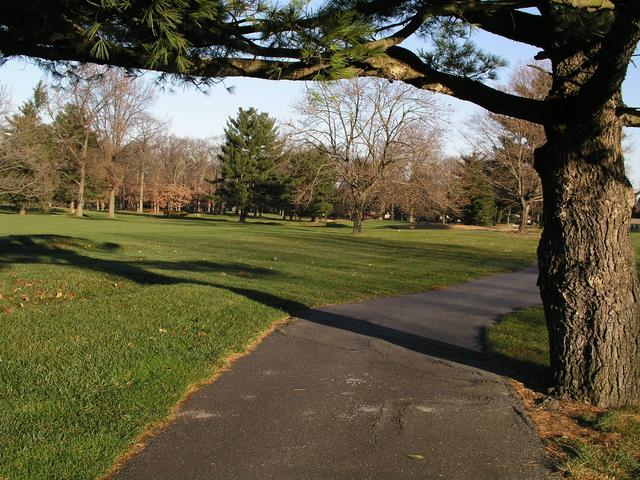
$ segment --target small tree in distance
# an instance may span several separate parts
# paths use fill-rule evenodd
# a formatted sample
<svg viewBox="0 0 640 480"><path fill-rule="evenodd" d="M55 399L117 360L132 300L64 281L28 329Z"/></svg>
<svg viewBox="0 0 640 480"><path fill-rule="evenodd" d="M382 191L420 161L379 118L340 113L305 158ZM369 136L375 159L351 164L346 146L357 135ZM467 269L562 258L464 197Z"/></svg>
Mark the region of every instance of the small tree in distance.
<svg viewBox="0 0 640 480"><path fill-rule="evenodd" d="M240 108L236 118L230 118L225 129L225 138L219 155L221 176L219 195L226 202L236 207L241 222L245 222L251 208L256 208L259 201L259 195L268 185L270 179L274 176L276 164L282 153L282 147L275 124L275 120L264 113L260 113L254 108L244 109Z"/></svg>
<svg viewBox="0 0 640 480"><path fill-rule="evenodd" d="M315 88L308 89L306 98L296 107L302 118L295 127L300 141L323 153L332 165L345 192L353 223L353 233L360 233L365 214L384 187L385 180L401 167L407 155L407 139L412 131L435 132L443 127L442 110L432 94L420 91L402 83L391 83L385 80L356 78L339 82L321 83Z"/></svg>
<svg viewBox="0 0 640 480"><path fill-rule="evenodd" d="M472 119L471 126L476 135L472 142L475 151L481 152L486 159L486 179L494 188L498 197L510 204L519 204L521 213L519 230L520 234L525 232L531 206L542 199L542 184L539 176L534 167L534 151L545 143L546 139L543 127L525 120L487 112ZM551 82L551 76L540 69L522 67L515 71L508 86L508 90L528 98L543 99L548 93Z"/></svg>

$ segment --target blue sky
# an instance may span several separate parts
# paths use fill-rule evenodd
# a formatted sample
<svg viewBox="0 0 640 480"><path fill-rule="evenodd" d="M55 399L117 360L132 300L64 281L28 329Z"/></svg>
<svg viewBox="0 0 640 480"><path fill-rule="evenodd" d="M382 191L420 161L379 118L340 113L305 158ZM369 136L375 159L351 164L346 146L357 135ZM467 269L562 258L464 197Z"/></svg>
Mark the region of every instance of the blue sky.
<svg viewBox="0 0 640 480"><path fill-rule="evenodd" d="M232 78L221 84L210 87L206 95L192 88L183 89L177 86L174 92L161 92L153 110L156 116L169 121L171 132L181 136L206 137L222 135L227 118L236 114L238 108L254 107L284 122L293 117L293 105L305 90L303 82L279 81L270 81L240 78ZM14 106L19 104L29 97L35 85L43 74L39 69L25 60L11 60L0 68L0 83L9 88ZM483 48L508 60L510 66L500 71L499 82L505 82L514 67L529 63L538 50L527 45L512 42L485 32L480 31L475 34L476 42ZM449 97L440 96L441 100L452 109L449 132L445 142L446 151L450 154L467 151L469 147L465 139L466 121L474 113L482 111L481 107ZM640 189L640 129L627 129L627 137L631 147L627 155L630 177L636 189ZM631 106L640 106L640 69L631 64L623 89L624 101ZM227 86L233 86L234 93L228 93Z"/></svg>

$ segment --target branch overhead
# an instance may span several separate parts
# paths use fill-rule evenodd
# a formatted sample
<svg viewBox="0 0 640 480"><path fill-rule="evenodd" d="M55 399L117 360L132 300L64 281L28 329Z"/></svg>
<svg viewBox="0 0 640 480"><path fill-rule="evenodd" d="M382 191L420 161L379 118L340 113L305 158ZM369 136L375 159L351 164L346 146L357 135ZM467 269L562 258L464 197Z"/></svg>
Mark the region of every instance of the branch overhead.
<svg viewBox="0 0 640 480"><path fill-rule="evenodd" d="M625 127L631 127L640 128L640 108L625 107L620 107L617 111L618 115L622 120Z"/></svg>
<svg viewBox="0 0 640 480"><path fill-rule="evenodd" d="M498 58L473 46L472 28L479 28L512 40L533 45L558 56L557 50L568 27L557 28L571 15L606 20L613 10L635 13L634 2L601 0L352 0L329 0L319 8L311 9L295 1L283 6L255 1L233 2L219 0L151 2L136 0L115 0L97 3L80 0L58 0L49 2L20 2L5 10L0 26L0 50L2 57L29 56L52 62L89 62L121 66L130 70L150 69L189 80L203 82L228 76L243 76L271 79L314 80L377 75L473 102L496 113L508 115L540 123L549 118L549 108L545 101L528 99L502 92L479 81L484 78L493 78L493 71L502 64ZM611 51L624 52L625 58L637 39L628 37L627 32L637 32L637 25L625 23L625 18L618 16L615 29L624 33L625 39L606 38ZM601 54L602 65L589 88L597 89L609 70L614 70L618 81L626 66L611 66L613 55ZM431 51L412 51L404 46L409 38L420 38ZM530 7L538 8L540 15L522 10ZM445 34L433 35L438 29Z"/></svg>

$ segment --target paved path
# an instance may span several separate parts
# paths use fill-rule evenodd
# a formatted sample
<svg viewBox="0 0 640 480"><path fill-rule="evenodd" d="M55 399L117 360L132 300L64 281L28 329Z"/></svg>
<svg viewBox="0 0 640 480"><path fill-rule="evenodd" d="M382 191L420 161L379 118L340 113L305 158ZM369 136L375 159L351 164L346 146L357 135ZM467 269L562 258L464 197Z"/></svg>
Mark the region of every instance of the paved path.
<svg viewBox="0 0 640 480"><path fill-rule="evenodd" d="M227 373L192 397L182 408L176 421L171 424L119 473L118 479L225 480L325 480L484 479L531 480L547 478L547 461L513 391L503 378L484 370L478 341L483 329L500 314L540 302L535 284L536 270L531 268L515 273L498 275L442 290L311 310L268 336L253 353L239 360Z"/></svg>

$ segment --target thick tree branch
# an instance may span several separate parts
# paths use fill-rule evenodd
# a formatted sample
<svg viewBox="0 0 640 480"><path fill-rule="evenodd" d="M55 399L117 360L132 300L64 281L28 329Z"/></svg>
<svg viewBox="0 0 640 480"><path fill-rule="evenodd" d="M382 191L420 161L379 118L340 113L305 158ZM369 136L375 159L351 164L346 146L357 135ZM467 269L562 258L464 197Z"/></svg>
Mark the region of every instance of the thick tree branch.
<svg viewBox="0 0 640 480"><path fill-rule="evenodd" d="M466 9L460 18L489 32L515 41L539 47L544 49L548 48L548 42L549 36L545 33L548 29L546 24L542 17L523 12L512 8L495 10L488 10L479 2L472 2L478 5Z"/></svg>
<svg viewBox="0 0 640 480"><path fill-rule="evenodd" d="M474 80L440 72L432 69L423 62L416 54L402 47L395 46L388 49L385 56L374 57L369 60L371 67L376 71L369 74L381 73L383 77L393 80L400 80L420 88L452 96L464 100L472 102L492 112L519 118L536 123L543 123L548 115L548 107L546 102L517 96L500 91Z"/></svg>
<svg viewBox="0 0 640 480"><path fill-rule="evenodd" d="M218 78L240 76L278 80L284 79L293 80L313 80L327 67L319 64L311 64L301 61L294 62L289 61L265 60L246 58L216 58L199 60L188 74L193 77ZM74 61L107 65L116 65L127 69L136 70L143 69L140 57L133 51L125 49L113 49L108 59L97 59L90 54L88 49L79 50L69 47L56 47L14 43L6 46L3 53L8 56L14 55L27 56L50 61ZM155 71L171 74L179 74L172 65L156 66ZM0 44L3 36L0 32Z"/></svg>
<svg viewBox="0 0 640 480"><path fill-rule="evenodd" d="M393 34L381 39L373 41L368 45L373 49L378 47L387 48L400 44L419 29L424 22L424 13L422 11L415 14L405 26Z"/></svg>
<svg viewBox="0 0 640 480"><path fill-rule="evenodd" d="M618 107L617 112L618 116L622 119L624 126L629 127L633 127L640 128L640 108L626 107Z"/></svg>
<svg viewBox="0 0 640 480"><path fill-rule="evenodd" d="M628 3L618 9L615 20L603 43L603 46L599 54L598 65L595 72L581 90L579 97L574 100L576 111L581 112L585 106L588 110L591 106L598 107L608 100L620 89L626 75L628 65L640 40L640 1L627 2Z"/></svg>

